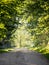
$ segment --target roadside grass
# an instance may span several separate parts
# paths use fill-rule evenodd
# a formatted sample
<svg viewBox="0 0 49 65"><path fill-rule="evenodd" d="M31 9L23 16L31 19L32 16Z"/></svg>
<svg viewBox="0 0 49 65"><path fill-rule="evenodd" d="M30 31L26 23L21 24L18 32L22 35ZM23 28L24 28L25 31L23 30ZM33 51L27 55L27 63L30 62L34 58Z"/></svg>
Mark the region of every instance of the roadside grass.
<svg viewBox="0 0 49 65"><path fill-rule="evenodd" d="M4 49L0 49L0 53L6 53L13 50L12 48L8 48Z"/></svg>
<svg viewBox="0 0 49 65"><path fill-rule="evenodd" d="M45 46L42 46L30 48L30 50L33 50L43 54L48 60L49 58L49 43L48 45L44 47Z"/></svg>

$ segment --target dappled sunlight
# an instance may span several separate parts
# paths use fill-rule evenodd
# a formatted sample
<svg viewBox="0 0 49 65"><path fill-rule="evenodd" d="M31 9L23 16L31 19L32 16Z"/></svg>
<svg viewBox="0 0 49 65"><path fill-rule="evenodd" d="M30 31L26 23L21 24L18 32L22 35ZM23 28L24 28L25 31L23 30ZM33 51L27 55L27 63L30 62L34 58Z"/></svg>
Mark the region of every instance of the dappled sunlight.
<svg viewBox="0 0 49 65"><path fill-rule="evenodd" d="M5 29L5 27L3 26L6 26L2 23L0 23L0 27L1 29Z"/></svg>
<svg viewBox="0 0 49 65"><path fill-rule="evenodd" d="M1 53L3 54L3 58L1 54L0 55L0 63L3 65L3 61L5 64L5 65L47 65L47 61L46 63L45 58L43 60L43 55L42 57L41 53L49 59L49 0L45 1L47 0L1 0L0 3L0 11L1 9L0 16L0 53ZM8 64L7 63L8 61Z"/></svg>
<svg viewBox="0 0 49 65"><path fill-rule="evenodd" d="M2 2L7 3L15 0L2 0Z"/></svg>
<svg viewBox="0 0 49 65"><path fill-rule="evenodd" d="M21 24L19 24L17 29L13 35L14 40L14 44L15 43L17 48L22 47L28 47L28 48L32 46L31 34L28 32L26 28L27 28L27 24L26 21L24 21L20 20L19 23ZM15 38L14 36L15 34Z"/></svg>

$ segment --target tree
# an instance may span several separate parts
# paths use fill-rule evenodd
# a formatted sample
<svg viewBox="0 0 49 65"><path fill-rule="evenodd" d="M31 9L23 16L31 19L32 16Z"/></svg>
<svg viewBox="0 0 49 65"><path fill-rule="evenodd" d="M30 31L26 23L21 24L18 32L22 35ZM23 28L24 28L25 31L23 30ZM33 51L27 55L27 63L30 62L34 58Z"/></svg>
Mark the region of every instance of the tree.
<svg viewBox="0 0 49 65"><path fill-rule="evenodd" d="M21 22L21 23L18 27L13 36L15 35L16 38L14 38L14 41L17 47L28 47L28 48L32 46L31 34L27 31L26 26L27 28L27 23L25 22Z"/></svg>
<svg viewBox="0 0 49 65"><path fill-rule="evenodd" d="M28 29L31 33L31 35L32 33L34 44L36 40L37 45L42 45L43 43L43 41L46 45L49 41L49 0L45 1L47 0L28 0L30 1L26 0L21 4L23 5L19 5L20 7L19 11L18 9L19 14L23 15L22 16L22 19L25 20L27 20L28 24Z"/></svg>
<svg viewBox="0 0 49 65"><path fill-rule="evenodd" d="M14 33L17 28L19 23L19 19L17 20L16 21L17 16L18 18L22 18L20 16L20 12L19 14L18 9L20 8L19 5L24 1L20 0L19 1L17 0L1 0L0 3L0 45L4 46L2 45L4 44L5 45L6 40L7 41L10 41L10 38L13 33ZM2 26L2 27L1 28L1 26ZM3 43L3 42L4 42L5 43Z"/></svg>
<svg viewBox="0 0 49 65"><path fill-rule="evenodd" d="M9 39L13 33L13 32L15 29L15 24L19 25L17 24L19 24L19 20L22 19L24 21L25 19L28 23L28 28L25 29L29 29L28 30L32 35L33 38L31 39L35 42L34 43L40 44L39 43L47 42L45 43L47 44L49 40L49 0L45 1L47 0L22 0L24 1L20 0L19 1L17 0L1 0L0 3L1 7L0 5L1 12L0 13L0 20L1 18L0 22L0 26L1 24L5 27L1 28L0 27L1 32L2 34L1 34L0 35L2 37L0 39L3 40L5 39L3 38ZM16 20L16 17L18 17L18 20ZM5 32L3 33L2 33L3 32L1 31Z"/></svg>
<svg viewBox="0 0 49 65"><path fill-rule="evenodd" d="M49 31L48 33L49 29L49 11L48 13L49 9L49 3L48 5L49 1L47 0L48 1L40 0L41 1L38 0L33 2L35 3L33 4L29 4L28 8L27 8L30 13L28 13L32 15L29 15L28 19L28 23L31 24L27 27L31 30L31 34L33 35L34 39L33 40L36 46L37 45L42 45L43 43L47 44L49 40ZM32 7L32 8L31 9L31 7Z"/></svg>
<svg viewBox="0 0 49 65"><path fill-rule="evenodd" d="M16 10L17 2L14 0L1 0L0 3L0 44L6 44L2 42L4 42L10 39L11 36L14 32L16 28L17 30L18 22L19 24L18 19L16 22L17 11Z"/></svg>

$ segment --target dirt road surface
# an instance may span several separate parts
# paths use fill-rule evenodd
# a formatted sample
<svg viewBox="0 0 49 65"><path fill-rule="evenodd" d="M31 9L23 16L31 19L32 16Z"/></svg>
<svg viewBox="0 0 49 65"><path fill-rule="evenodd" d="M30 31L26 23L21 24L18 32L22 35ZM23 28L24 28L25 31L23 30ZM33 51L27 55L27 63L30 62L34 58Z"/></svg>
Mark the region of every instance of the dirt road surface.
<svg viewBox="0 0 49 65"><path fill-rule="evenodd" d="M28 49L23 48L21 49L17 49L15 48L14 50L7 53L0 53L0 65L49 65L49 61L41 54L37 52L28 50Z"/></svg>

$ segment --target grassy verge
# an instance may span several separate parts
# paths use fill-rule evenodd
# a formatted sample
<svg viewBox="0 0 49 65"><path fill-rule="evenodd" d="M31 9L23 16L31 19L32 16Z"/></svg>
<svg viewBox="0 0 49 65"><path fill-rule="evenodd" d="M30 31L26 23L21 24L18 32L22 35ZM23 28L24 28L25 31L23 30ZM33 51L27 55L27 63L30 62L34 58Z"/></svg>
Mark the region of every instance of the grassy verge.
<svg viewBox="0 0 49 65"><path fill-rule="evenodd" d="M45 46L44 48L44 46L34 47L35 48L30 48L30 50L34 50L41 53L48 59L49 59L49 45Z"/></svg>
<svg viewBox="0 0 49 65"><path fill-rule="evenodd" d="M5 49L0 49L0 53L6 53L14 49L10 48L7 48Z"/></svg>

